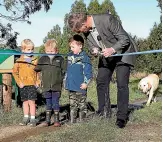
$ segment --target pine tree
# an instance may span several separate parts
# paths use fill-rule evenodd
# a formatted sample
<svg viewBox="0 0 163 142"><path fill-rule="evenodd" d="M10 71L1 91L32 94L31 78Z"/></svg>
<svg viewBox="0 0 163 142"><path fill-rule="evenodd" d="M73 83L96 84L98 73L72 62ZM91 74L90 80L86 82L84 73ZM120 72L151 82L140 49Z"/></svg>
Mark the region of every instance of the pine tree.
<svg viewBox="0 0 163 142"><path fill-rule="evenodd" d="M104 0L101 5L101 12L99 13L105 13L109 12L113 15L120 21L121 21L120 18L117 13L113 4L110 0Z"/></svg>
<svg viewBox="0 0 163 142"><path fill-rule="evenodd" d="M0 12L0 21L1 19L0 26L0 44L4 46L4 48L9 47L13 49L17 48L17 41L16 43L18 33L12 29L12 23L21 21L22 22L27 22L28 24L32 23L29 21L30 14L31 15L39 11L43 8L47 12L50 8L53 2L52 0L1 0L0 2L0 6L2 10ZM7 23L2 21L5 20L10 23L7 24L5 24Z"/></svg>
<svg viewBox="0 0 163 142"><path fill-rule="evenodd" d="M52 30L49 31L47 35L44 39L43 41L44 43L49 39L55 39L57 41L57 45L59 49L59 52L61 48L62 50L61 46L63 41L62 40L62 35L60 26L58 24L54 26ZM39 52L43 53L44 52L44 48L43 44L40 48Z"/></svg>
<svg viewBox="0 0 163 142"><path fill-rule="evenodd" d="M81 12L86 13L87 9L86 11L86 5L83 0L77 0L72 4L70 12L73 13L83 13Z"/></svg>
<svg viewBox="0 0 163 142"><path fill-rule="evenodd" d="M82 13L80 12L86 13L86 5L83 0L77 0L72 4L70 12L65 15L64 20L63 34L62 36L63 42L61 46L62 50L60 51L63 53L67 53L69 50L68 39L75 34L77 33L72 32L70 28L69 28L67 23L68 21L69 14L74 13Z"/></svg>
<svg viewBox="0 0 163 142"><path fill-rule="evenodd" d="M99 14L101 12L101 8L99 3L98 0L91 0L91 1L88 6L87 8L88 14Z"/></svg>

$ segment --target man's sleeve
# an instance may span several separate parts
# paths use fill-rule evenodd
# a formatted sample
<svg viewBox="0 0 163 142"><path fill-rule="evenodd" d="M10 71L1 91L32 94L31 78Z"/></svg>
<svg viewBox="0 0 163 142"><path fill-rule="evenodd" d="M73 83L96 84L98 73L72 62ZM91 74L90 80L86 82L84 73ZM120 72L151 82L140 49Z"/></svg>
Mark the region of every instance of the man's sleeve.
<svg viewBox="0 0 163 142"><path fill-rule="evenodd" d="M123 28L120 22L113 16L112 16L107 20L109 20L108 22L109 26L108 24L108 29L114 36L117 40L117 41L112 47L116 52L123 49L123 48L128 47L129 43L130 45L130 40L128 35L127 33Z"/></svg>
<svg viewBox="0 0 163 142"><path fill-rule="evenodd" d="M87 56L85 56L85 59L83 65L84 63L84 83L86 83L88 85L90 82L93 76L92 71L92 65L89 57Z"/></svg>

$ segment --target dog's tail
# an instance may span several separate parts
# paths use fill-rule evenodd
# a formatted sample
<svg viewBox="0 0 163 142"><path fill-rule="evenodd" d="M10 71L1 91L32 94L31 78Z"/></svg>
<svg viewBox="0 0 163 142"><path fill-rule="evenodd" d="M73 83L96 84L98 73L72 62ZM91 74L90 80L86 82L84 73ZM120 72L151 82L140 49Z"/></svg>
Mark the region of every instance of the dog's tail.
<svg viewBox="0 0 163 142"><path fill-rule="evenodd" d="M162 80L162 71L158 72L154 72L154 74L158 75L159 79Z"/></svg>
<svg viewBox="0 0 163 142"><path fill-rule="evenodd" d="M159 84L162 84L162 71L158 72L154 72L154 74L156 74L159 78Z"/></svg>

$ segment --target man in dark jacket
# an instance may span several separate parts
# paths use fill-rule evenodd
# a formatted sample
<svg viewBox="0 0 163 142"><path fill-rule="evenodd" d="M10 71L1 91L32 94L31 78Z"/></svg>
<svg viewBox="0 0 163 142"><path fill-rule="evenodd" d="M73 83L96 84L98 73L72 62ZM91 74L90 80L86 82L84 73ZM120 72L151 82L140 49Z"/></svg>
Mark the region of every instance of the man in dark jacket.
<svg viewBox="0 0 163 142"><path fill-rule="evenodd" d="M101 115L107 117L111 117L111 108L109 90L109 86L112 74L116 68L117 86L117 108L118 106L116 125L120 128L125 127L128 118L127 113L128 113L129 93L129 87L128 89L130 70L133 66L136 58L135 56L129 56L109 57L113 54L118 53L129 53L137 51L136 46L130 36L126 32L123 28L119 21L112 15L108 13L109 14L93 15L87 15L82 13L80 14L74 14L70 15L68 20L69 26L74 32L80 33L84 34L89 45L89 48L93 54L97 55L101 49L101 55L99 59L98 69L97 84L98 105L98 109L97 114L101 116Z"/></svg>
<svg viewBox="0 0 163 142"><path fill-rule="evenodd" d="M52 108L54 112L54 126L58 127L59 125L60 127L59 118L59 100L61 92L63 79L64 75L64 59L62 56L52 55L46 55L48 56L43 56L39 59L38 64L35 69L35 71L40 72L41 72L42 88L44 96L46 99L46 120L44 124L43 122L41 126L46 126L50 125L51 114ZM54 40L48 40L45 44L45 52L48 54L57 54L57 42Z"/></svg>

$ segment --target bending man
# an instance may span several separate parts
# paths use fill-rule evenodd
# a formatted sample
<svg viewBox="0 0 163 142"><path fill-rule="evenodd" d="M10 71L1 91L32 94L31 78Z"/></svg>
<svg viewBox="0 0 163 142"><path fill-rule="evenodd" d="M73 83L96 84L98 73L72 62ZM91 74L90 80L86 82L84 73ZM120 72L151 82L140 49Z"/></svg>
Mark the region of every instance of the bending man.
<svg viewBox="0 0 163 142"><path fill-rule="evenodd" d="M118 106L116 125L120 128L124 128L127 122L128 116L129 90L128 86L129 82L130 69L133 67L136 57L134 56L130 56L108 57L113 54L118 53L128 53L137 51L136 46L133 41L123 28L119 21L111 14L88 15L82 13L80 14L74 14L70 15L68 20L69 26L72 31L79 33L83 33L89 45L89 49L91 50L94 55L97 55L100 48L102 56L100 56L99 61L98 68L97 85L98 105L98 109L97 113L98 115L110 118L111 116L111 108L109 90L109 86L112 75L114 70L116 69L117 87L117 108Z"/></svg>

